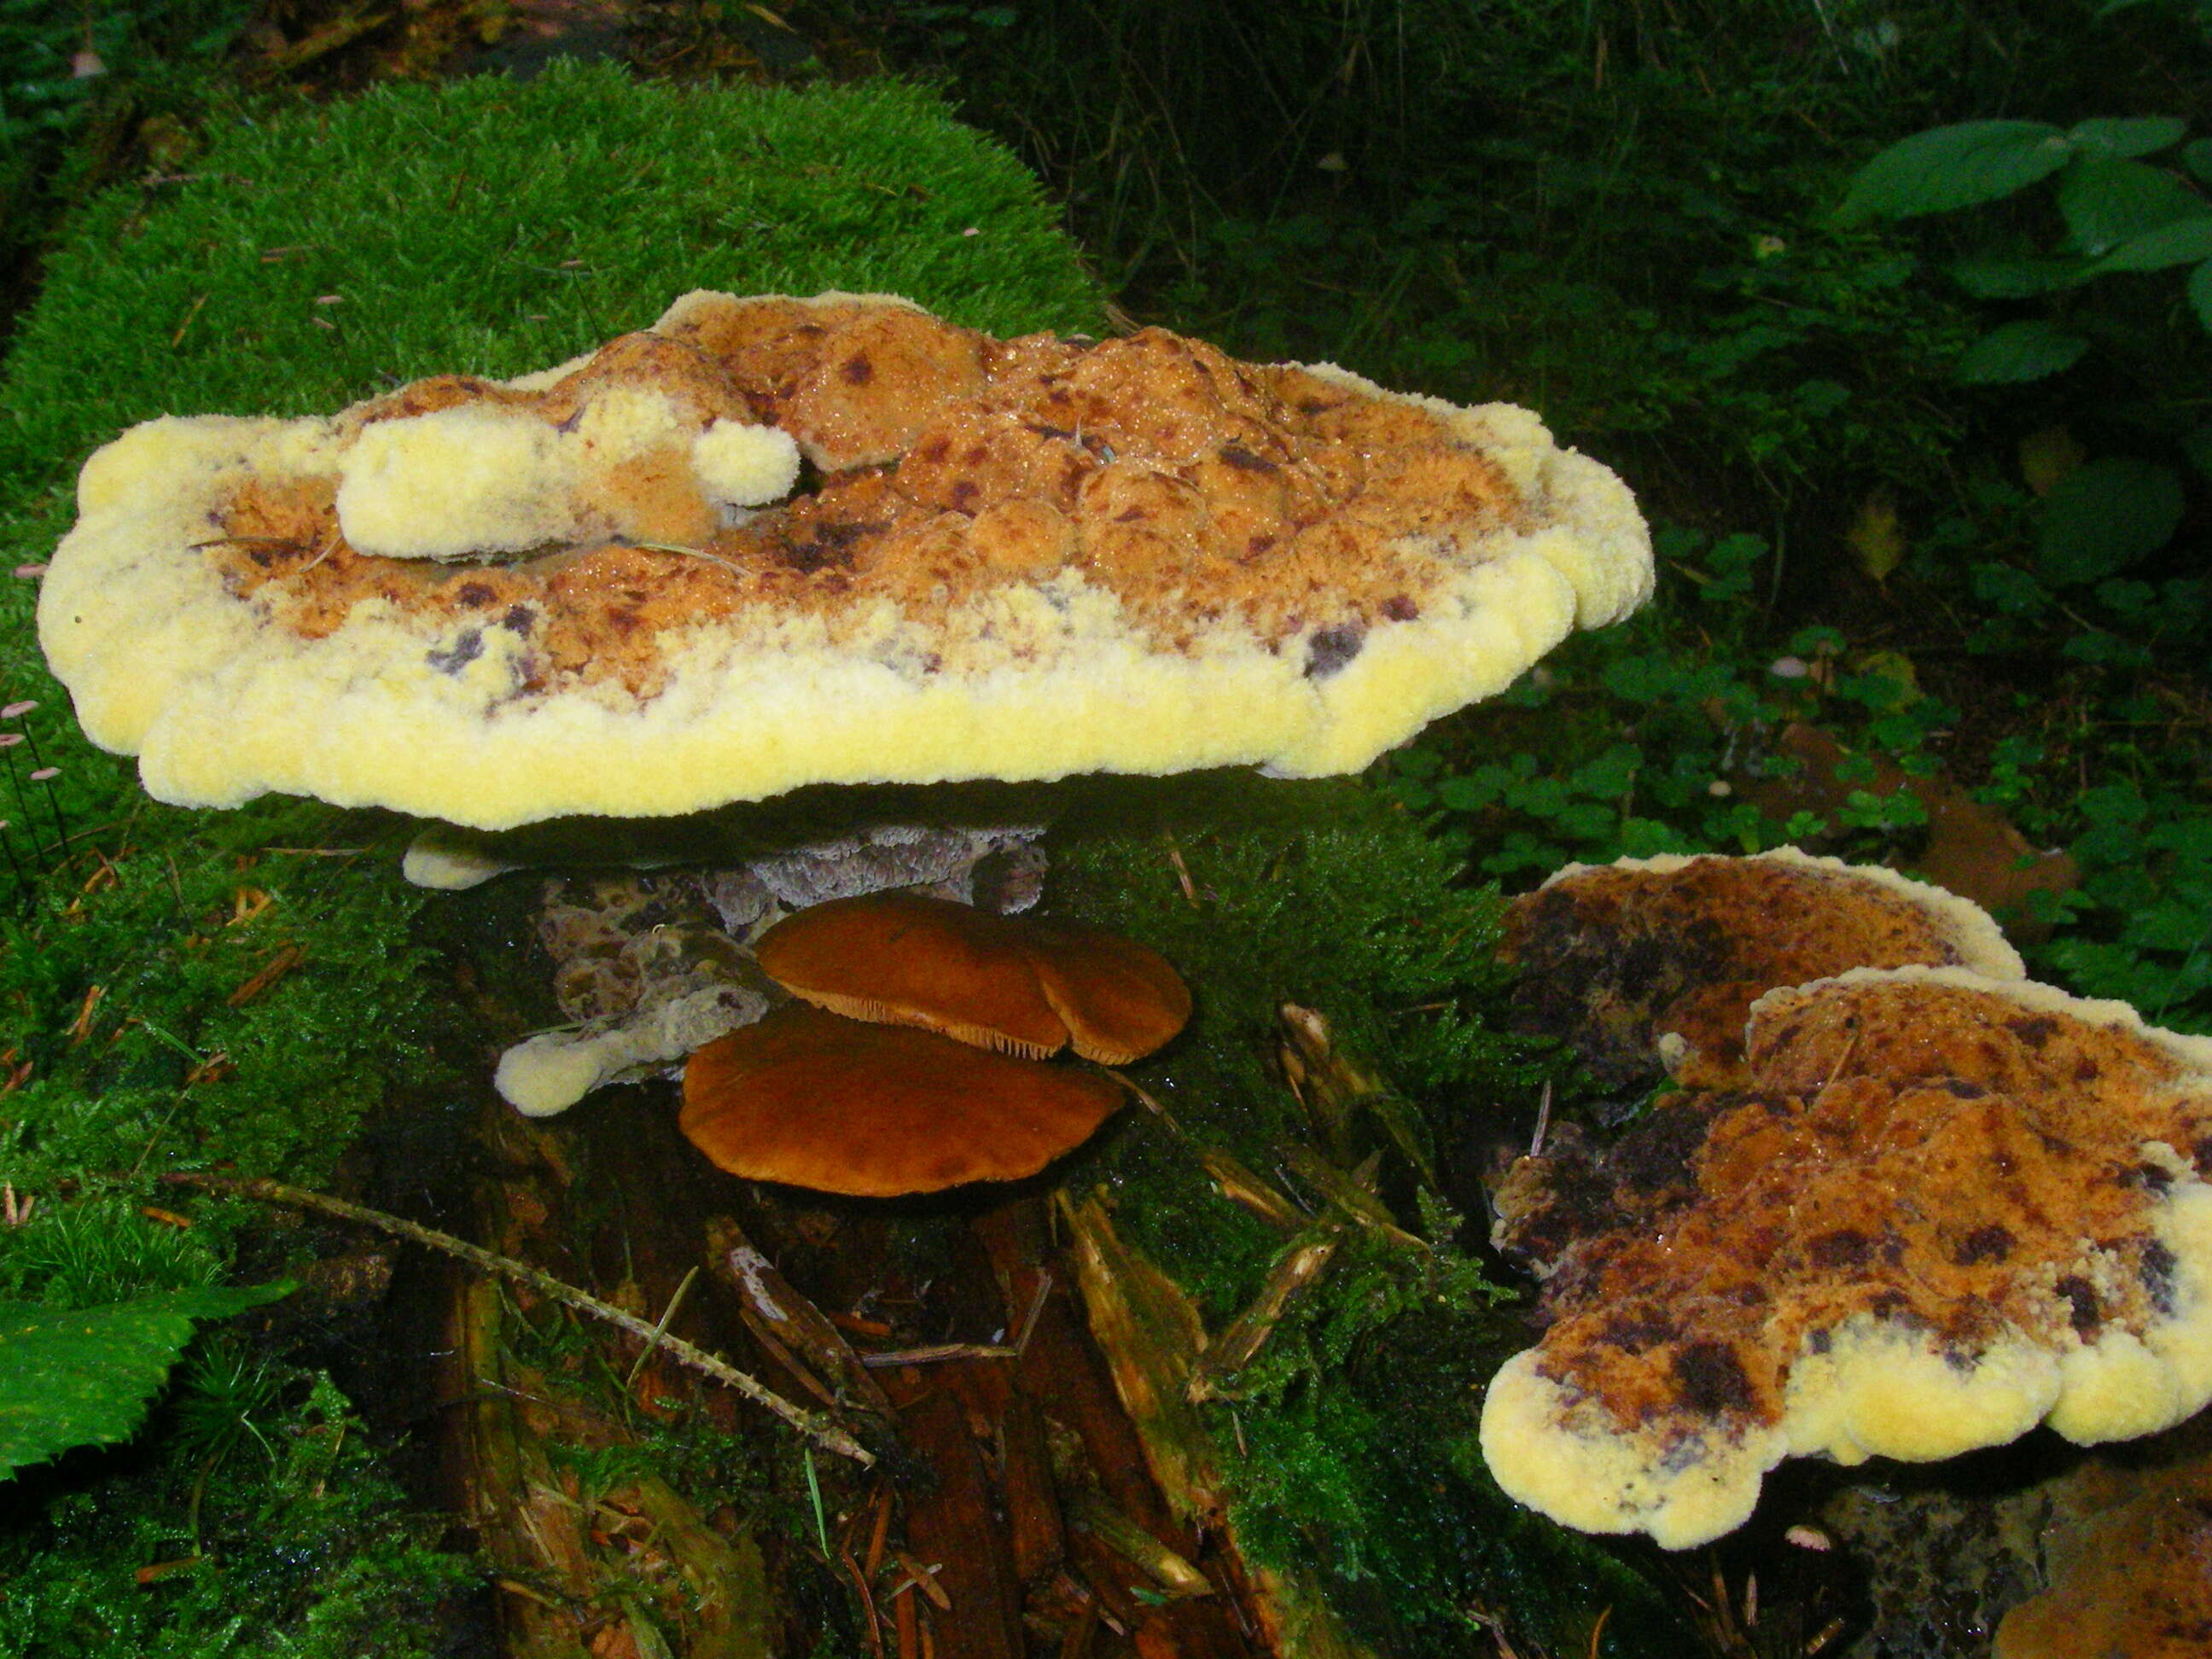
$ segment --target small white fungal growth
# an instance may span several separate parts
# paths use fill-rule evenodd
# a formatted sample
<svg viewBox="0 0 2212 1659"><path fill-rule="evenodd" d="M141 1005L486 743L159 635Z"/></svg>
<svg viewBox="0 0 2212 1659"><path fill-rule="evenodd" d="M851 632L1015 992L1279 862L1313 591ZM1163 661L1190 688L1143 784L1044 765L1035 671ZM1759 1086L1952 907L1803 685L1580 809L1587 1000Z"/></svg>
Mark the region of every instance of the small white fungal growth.
<svg viewBox="0 0 2212 1659"><path fill-rule="evenodd" d="M614 1082L636 1080L681 1062L696 1048L759 1018L767 1003L757 995L717 985L649 1005L623 1019L596 1023L581 1030L540 1033L507 1049L498 1062L494 1081L499 1094L524 1115L540 1117L562 1113L594 1090Z"/></svg>
<svg viewBox="0 0 2212 1659"><path fill-rule="evenodd" d="M693 441L690 450L691 466L708 500L726 507L757 507L778 499L790 490L797 478L800 458L796 441L780 428L717 420Z"/></svg>
<svg viewBox="0 0 2212 1659"><path fill-rule="evenodd" d="M525 412L501 406L464 404L417 416L368 424L340 462L337 507L339 526L349 544L362 551L392 557L445 559L481 551L514 552L572 537L578 528L572 448L555 428Z"/></svg>
<svg viewBox="0 0 2212 1659"><path fill-rule="evenodd" d="M473 403L368 422L339 459L336 512L345 542L357 552L396 558L447 560L650 532L666 520L669 495L690 495L722 509L758 507L786 494L799 474L796 441L775 428L720 417L695 431L672 399L650 391L617 386L600 391L565 428L550 423L533 410L511 404ZM647 488L659 497L649 514L629 497Z"/></svg>

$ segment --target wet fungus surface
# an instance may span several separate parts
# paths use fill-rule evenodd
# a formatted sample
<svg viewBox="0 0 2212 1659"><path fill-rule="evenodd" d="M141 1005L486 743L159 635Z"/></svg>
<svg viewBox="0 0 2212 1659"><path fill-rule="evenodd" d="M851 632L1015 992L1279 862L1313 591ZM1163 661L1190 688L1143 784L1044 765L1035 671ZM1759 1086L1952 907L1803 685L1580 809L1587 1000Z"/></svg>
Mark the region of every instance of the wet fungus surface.
<svg viewBox="0 0 2212 1659"><path fill-rule="evenodd" d="M803 910L769 928L755 946L762 969L797 996L851 1018L915 1025L973 1043L1040 1060L1071 1045L1079 1056L1109 1064L1123 1064L1160 1048L1180 1030L1192 1011L1189 991L1164 958L1139 944L1079 925L991 915L975 908L914 893L890 892L835 901Z"/></svg>
<svg viewBox="0 0 2212 1659"><path fill-rule="evenodd" d="M888 1197L1028 1176L1084 1140L1121 1103L1122 1087L1108 1074L1045 1059L1071 1044L1080 1056L1117 1063L1154 1051L1179 1032L1192 1008L1188 991L1164 958L1133 941L1077 925L999 915L931 894L895 890L836 899L802 908L769 927L752 945L758 969L800 1000L695 1051L685 1067L682 1129L715 1164L735 1174L857 1196Z"/></svg>
<svg viewBox="0 0 2212 1659"><path fill-rule="evenodd" d="M1747 858L1664 855L1599 866L1570 865L1508 907L1504 955L1521 970L1515 999L1528 1030L1568 1036L1600 1082L1616 1086L1650 1075L1667 1048L1674 1072L1692 1055L1703 1083L1723 1082L1741 1056L1744 1016L1763 992L1862 967L1966 966L1997 978L2021 978L2025 969L1991 920L1972 902L1877 866L1854 866L1784 848Z"/></svg>
<svg viewBox="0 0 2212 1659"><path fill-rule="evenodd" d="M1328 366L1254 365L1157 329L1120 339L987 337L884 295L751 298L700 292L586 357L510 382L437 374L319 420L159 419L95 454L79 483L79 524L57 551L40 598L40 640L95 741L139 757L150 791L187 805L230 805L270 787L392 806L488 830L572 814L660 815L754 799L811 782L1038 777L1258 763L1304 775L1355 769L1437 714L1500 688L1571 629L1625 616L1650 589L1650 542L1627 490L1603 466L1559 447L1526 410L1400 397Z"/></svg>
<svg viewBox="0 0 2212 1659"><path fill-rule="evenodd" d="M999 1054L911 1027L858 1021L794 1002L696 1051L685 1068L681 1128L718 1167L743 1176L854 1196L894 1197L1032 1175L1089 1137L1122 1101L1120 1086L1097 1073Z"/></svg>
<svg viewBox="0 0 2212 1659"><path fill-rule="evenodd" d="M1618 1149L1600 1185L1627 1199L1606 1225L1601 1193L1549 1264L1542 1342L1510 1361L1492 1385L1482 1424L1486 1454L1507 1491L1571 1525L1595 1531L1644 1530L1673 1548L1706 1541L1748 1516L1765 1470L1787 1455L1936 1459L2015 1438L2042 1421L2080 1443L2142 1436L2181 1420L2212 1398L2212 1045L2147 1027L2127 1008L1957 969L1861 969L1761 996L1750 1014L1741 1087L1656 1106L1647 1168Z"/></svg>

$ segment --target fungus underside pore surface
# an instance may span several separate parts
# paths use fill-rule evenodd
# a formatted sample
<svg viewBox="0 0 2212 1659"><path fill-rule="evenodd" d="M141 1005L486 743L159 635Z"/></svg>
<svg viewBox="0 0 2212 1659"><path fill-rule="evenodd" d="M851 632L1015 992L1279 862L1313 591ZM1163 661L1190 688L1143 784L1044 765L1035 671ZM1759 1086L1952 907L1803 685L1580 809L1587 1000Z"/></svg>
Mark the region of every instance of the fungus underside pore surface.
<svg viewBox="0 0 2212 1659"><path fill-rule="evenodd" d="M890 84L819 94L643 89L615 71L560 69L525 87L495 80L381 90L343 106L261 111L222 126L189 179L112 191L79 214L0 379L0 533L9 568L41 563L69 521L76 469L123 426L166 412L300 413L345 403L438 369L512 375L652 320L674 295L702 283L749 291L852 286L904 290L965 325L1000 331L1099 327L1099 298L1019 166L921 92ZM39 703L18 720L60 775L28 804L0 803L31 890L0 868L0 1177L37 1202L27 1225L0 1230L0 1295L84 1306L232 1273L279 1277L301 1237L252 1207L154 1188L162 1170L218 1164L321 1183L367 1116L451 1136L472 1109L479 1046L424 946L422 896L398 879L404 821L273 798L234 812L185 812L145 800L131 765L84 744L33 639L33 580L0 581L0 700ZM192 1549L186 1518L200 1461L162 1417L139 1450L74 1456L10 1486L0 1532L10 1655L115 1656L212 1650L237 1620L326 1659L434 1651L444 1640L435 1602L471 1572L426 1551L341 1395L274 1354L279 1396L260 1421L282 1457L231 1456L204 1483L200 1544L226 1558L223 1572L182 1571L152 1592L132 1574ZM68 868L52 871L51 805L71 838ZM345 1236L313 1232L315 1251L345 1249Z"/></svg>

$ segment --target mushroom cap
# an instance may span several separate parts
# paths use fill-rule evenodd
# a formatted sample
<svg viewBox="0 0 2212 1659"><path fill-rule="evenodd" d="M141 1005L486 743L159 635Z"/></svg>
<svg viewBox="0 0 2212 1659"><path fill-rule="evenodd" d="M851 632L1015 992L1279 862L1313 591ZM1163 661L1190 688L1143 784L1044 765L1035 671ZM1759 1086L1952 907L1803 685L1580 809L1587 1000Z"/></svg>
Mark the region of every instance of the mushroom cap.
<svg viewBox="0 0 2212 1659"><path fill-rule="evenodd" d="M933 1192L975 1182L1013 1180L1030 1176L1086 1139L1122 1102L1120 1086L1093 1073L996 1054L909 1026L864 1024L800 1002L696 1049L685 1067L680 1127L712 1162L735 1175L854 1196L886 1197Z"/></svg>
<svg viewBox="0 0 2212 1659"><path fill-rule="evenodd" d="M134 427L87 462L76 520L40 586L40 640L92 741L137 757L148 791L177 804L228 806L274 789L496 830L566 816L673 816L820 783L1017 780L1250 764L1307 777L1356 770L1443 713L1498 691L1574 629L1618 620L1651 591L1650 538L1627 488L1519 409L1401 397L1330 366L1253 365L1157 329L1126 339L990 338L886 295L755 296L698 293L592 356L504 384L438 375L319 419L164 418Z"/></svg>
<svg viewBox="0 0 2212 1659"><path fill-rule="evenodd" d="M1486 1461L1507 1492L1569 1525L1596 1532L1644 1531L1668 1548L1706 1542L1750 1514L1765 1471L1788 1455L1931 1461L2014 1439L2042 1422L2082 1444L2154 1433L2212 1401L2212 1042L2148 1027L2130 1008L1954 968L1862 969L1763 995L1750 1014L1744 1084L1689 1120L1655 1112L1653 1134L1701 1121L1704 1133L1681 1151L1680 1187L1570 1245L1546 1283L1544 1340L1508 1363L1489 1386L1480 1431Z"/></svg>
<svg viewBox="0 0 2212 1659"><path fill-rule="evenodd" d="M1516 998L1531 1028L1572 1042L1599 1079L1614 1087L1656 1074L1663 1056L1679 1077L1698 1086L1721 1086L1741 1064L1745 1016L1762 993L1865 967L1964 966L1995 979L2021 979L2026 968L1990 917L1968 900L1881 866L1854 866L1786 846L1750 857L1662 855L1595 866L1571 863L1508 907L1503 953L1521 969Z"/></svg>
<svg viewBox="0 0 2212 1659"><path fill-rule="evenodd" d="M766 930L755 946L762 970L805 1000L855 1018L918 1026L970 1043L1041 1059L1072 1043L1079 1055L1108 1064L1125 1063L1163 1046L1180 1030L1192 1010L1188 989L1165 960L1142 945L1088 927L998 915L969 906L911 892L886 892L828 902L796 913Z"/></svg>

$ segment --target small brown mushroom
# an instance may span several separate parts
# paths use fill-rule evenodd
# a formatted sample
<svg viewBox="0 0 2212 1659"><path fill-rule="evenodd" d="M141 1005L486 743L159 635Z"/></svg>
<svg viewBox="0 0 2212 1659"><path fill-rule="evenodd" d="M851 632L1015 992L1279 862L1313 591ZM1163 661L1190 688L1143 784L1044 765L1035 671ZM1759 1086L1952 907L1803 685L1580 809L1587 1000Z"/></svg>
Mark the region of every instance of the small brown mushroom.
<svg viewBox="0 0 2212 1659"><path fill-rule="evenodd" d="M878 893L813 906L777 924L757 941L757 958L763 970L807 1002L859 1019L921 1027L969 1043L1041 1059L1072 1043L1078 1055L1107 1064L1123 1064L1161 1047L1179 1031L1191 1012L1189 992L1168 963L1145 946L1089 927L991 915L972 907L911 893Z"/></svg>
<svg viewBox="0 0 2212 1659"><path fill-rule="evenodd" d="M1028 1176L1086 1139L1122 1101L1120 1087L1096 1073L998 1054L907 1026L867 1024L796 1002L695 1051L685 1069L680 1127L713 1163L738 1176L856 1196L890 1197Z"/></svg>

